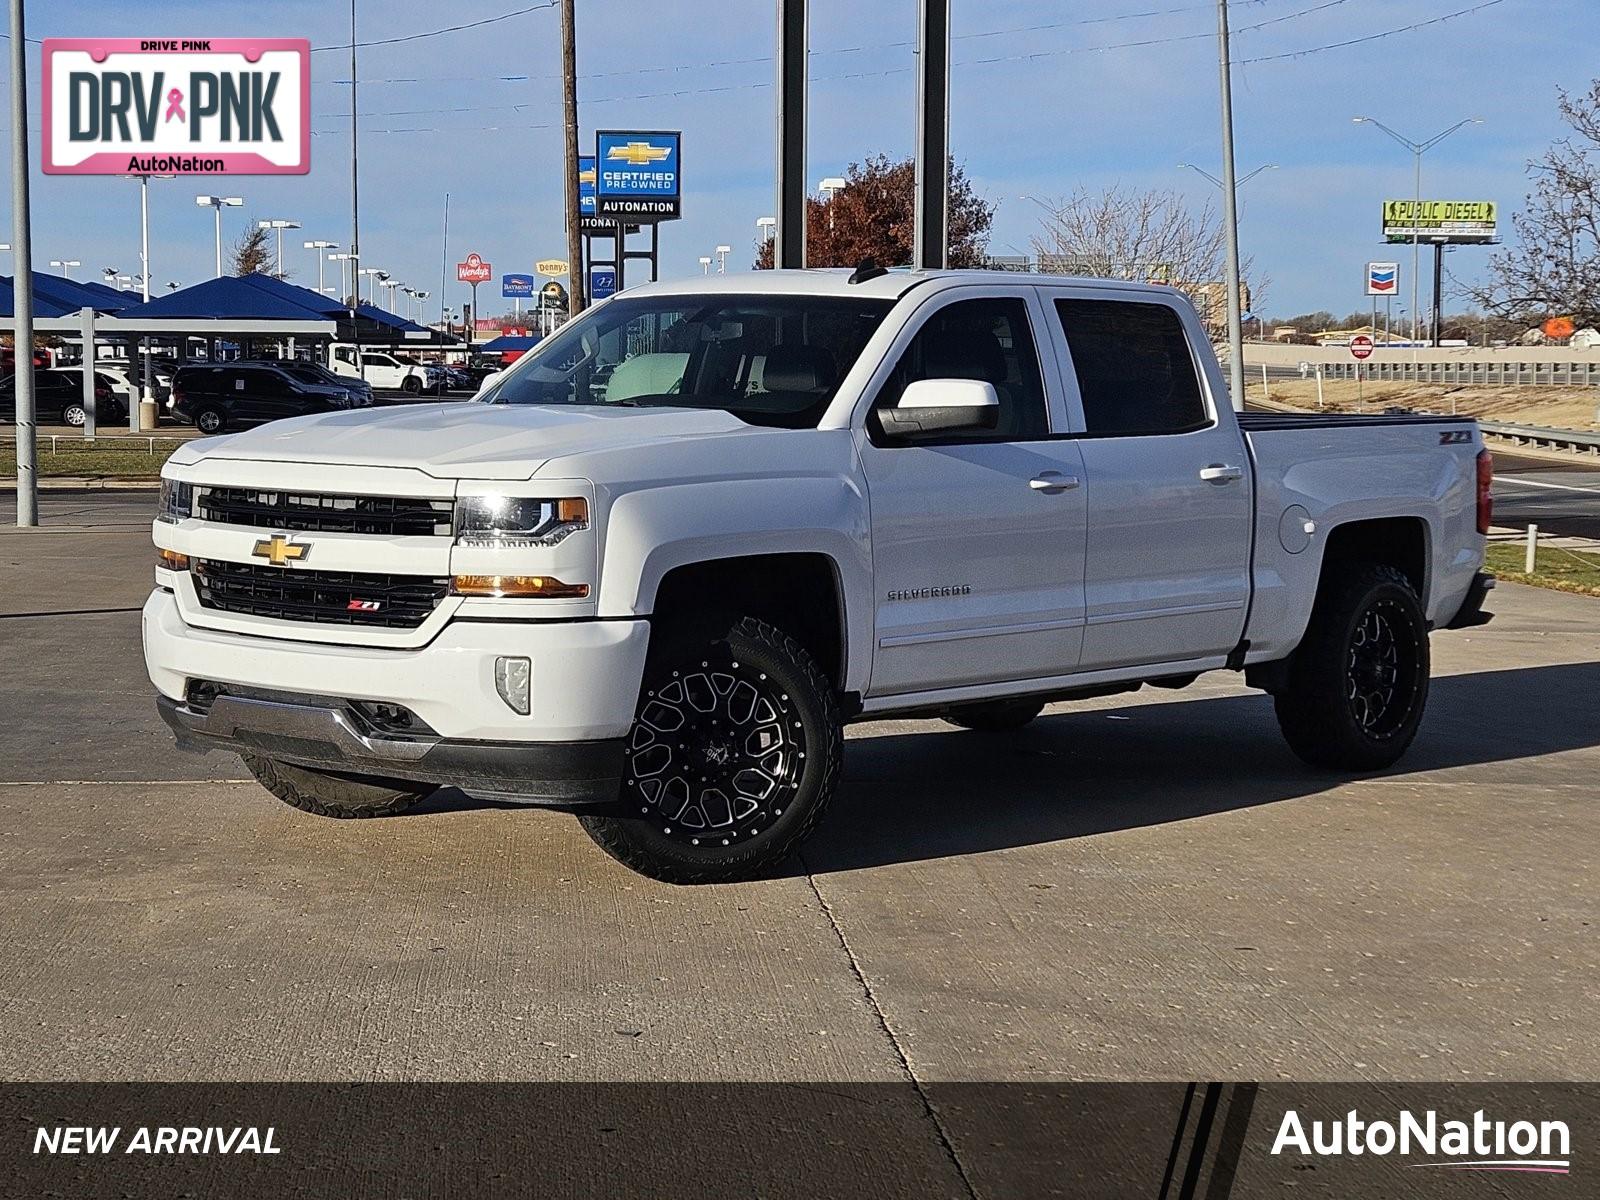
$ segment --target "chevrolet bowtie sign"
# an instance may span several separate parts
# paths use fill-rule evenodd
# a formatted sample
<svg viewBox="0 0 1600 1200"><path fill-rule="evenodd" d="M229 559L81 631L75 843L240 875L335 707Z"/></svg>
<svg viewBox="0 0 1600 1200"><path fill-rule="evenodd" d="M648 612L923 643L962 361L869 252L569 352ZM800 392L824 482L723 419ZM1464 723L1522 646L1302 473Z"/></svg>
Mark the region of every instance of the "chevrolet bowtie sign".
<svg viewBox="0 0 1600 1200"><path fill-rule="evenodd" d="M164 39L48 38L42 47L43 171L50 174L100 174L227 175L304 174L309 171L309 42L304 39Z"/></svg>
<svg viewBox="0 0 1600 1200"><path fill-rule="evenodd" d="M597 132L595 157L592 161L594 212L597 217L632 222L653 222L679 218L681 197L680 162L681 133L673 131L607 131ZM579 169L587 169L590 163L581 161Z"/></svg>

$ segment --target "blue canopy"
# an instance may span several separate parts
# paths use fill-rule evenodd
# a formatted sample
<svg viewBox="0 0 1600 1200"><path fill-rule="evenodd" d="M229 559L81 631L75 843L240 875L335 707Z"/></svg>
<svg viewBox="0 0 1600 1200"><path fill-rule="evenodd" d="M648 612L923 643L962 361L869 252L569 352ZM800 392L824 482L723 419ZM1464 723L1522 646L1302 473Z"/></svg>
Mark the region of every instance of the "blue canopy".
<svg viewBox="0 0 1600 1200"><path fill-rule="evenodd" d="M476 348L482 352L489 353L522 352L529 351L539 344L542 339L539 335L520 336L514 335L501 335Z"/></svg>
<svg viewBox="0 0 1600 1200"><path fill-rule="evenodd" d="M32 272L32 293L35 317L44 318L63 318L73 316L86 307L101 312L120 312L138 304L139 297L97 284L70 280L62 276ZM0 317L14 317L15 281L13 277L0 277Z"/></svg>
<svg viewBox="0 0 1600 1200"><path fill-rule="evenodd" d="M241 276L226 276L208 280L125 310L117 315L130 319L226 320L334 320L344 309L328 297L260 273Z"/></svg>
<svg viewBox="0 0 1600 1200"><path fill-rule="evenodd" d="M380 325L402 333L416 332L431 335L432 331L408 319L368 303L362 303L357 308L358 317L372 321ZM338 313L347 313L349 309L340 305Z"/></svg>

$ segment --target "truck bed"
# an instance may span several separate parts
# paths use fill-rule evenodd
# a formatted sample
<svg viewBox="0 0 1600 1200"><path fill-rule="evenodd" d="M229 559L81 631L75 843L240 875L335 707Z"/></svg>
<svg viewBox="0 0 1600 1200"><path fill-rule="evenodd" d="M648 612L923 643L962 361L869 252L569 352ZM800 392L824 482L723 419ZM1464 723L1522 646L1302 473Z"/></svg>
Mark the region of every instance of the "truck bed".
<svg viewBox="0 0 1600 1200"><path fill-rule="evenodd" d="M1434 424L1464 424L1472 422L1473 417L1442 414L1369 414L1262 411L1239 412L1238 424L1245 433L1344 427L1369 428L1376 426Z"/></svg>

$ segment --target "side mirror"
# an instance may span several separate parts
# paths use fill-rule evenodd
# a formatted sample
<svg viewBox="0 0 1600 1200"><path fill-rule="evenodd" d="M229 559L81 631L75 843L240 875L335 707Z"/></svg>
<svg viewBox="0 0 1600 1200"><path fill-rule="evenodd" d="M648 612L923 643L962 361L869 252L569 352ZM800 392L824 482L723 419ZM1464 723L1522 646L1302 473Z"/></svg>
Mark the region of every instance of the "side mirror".
<svg viewBox="0 0 1600 1200"><path fill-rule="evenodd" d="M503 370L493 372L483 377L477 390L474 395L474 400L483 396L507 373Z"/></svg>
<svg viewBox="0 0 1600 1200"><path fill-rule="evenodd" d="M999 400L994 386L989 382L964 379L933 379L914 381L906 386L896 406L876 410L885 433L898 437L947 432L996 428L999 416Z"/></svg>

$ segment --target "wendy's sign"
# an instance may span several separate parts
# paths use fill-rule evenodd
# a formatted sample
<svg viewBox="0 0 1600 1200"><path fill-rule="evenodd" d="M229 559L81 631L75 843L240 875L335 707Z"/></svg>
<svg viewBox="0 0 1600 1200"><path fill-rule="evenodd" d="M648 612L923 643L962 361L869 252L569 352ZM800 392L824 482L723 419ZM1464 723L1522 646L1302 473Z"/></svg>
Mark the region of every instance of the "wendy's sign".
<svg viewBox="0 0 1600 1200"><path fill-rule="evenodd" d="M229 175L304 174L309 172L309 42L304 39L132 39L53 38L43 41L43 171L48 174L136 174Z"/></svg>

